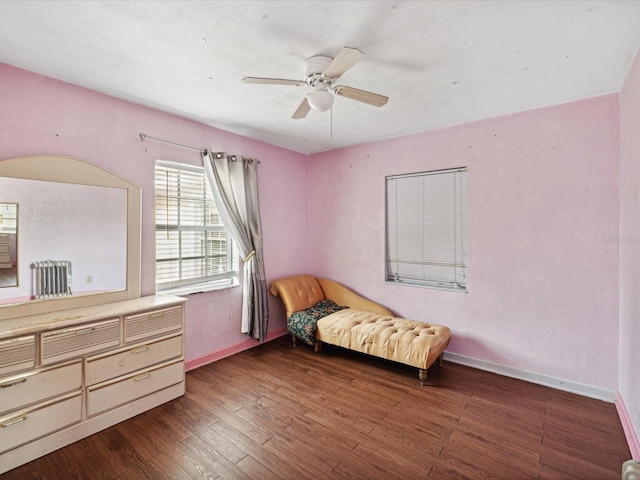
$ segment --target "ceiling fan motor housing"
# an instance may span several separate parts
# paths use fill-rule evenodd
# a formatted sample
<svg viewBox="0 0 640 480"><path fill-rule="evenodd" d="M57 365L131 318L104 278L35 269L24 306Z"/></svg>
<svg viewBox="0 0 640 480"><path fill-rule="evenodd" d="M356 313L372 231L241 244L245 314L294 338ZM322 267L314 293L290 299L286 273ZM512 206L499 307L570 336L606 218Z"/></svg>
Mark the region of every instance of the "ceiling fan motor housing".
<svg viewBox="0 0 640 480"><path fill-rule="evenodd" d="M314 86L318 81L322 81L322 83L331 84L323 78L323 73L333 59L331 57L323 56L313 56L304 61L303 72L305 79L309 85Z"/></svg>

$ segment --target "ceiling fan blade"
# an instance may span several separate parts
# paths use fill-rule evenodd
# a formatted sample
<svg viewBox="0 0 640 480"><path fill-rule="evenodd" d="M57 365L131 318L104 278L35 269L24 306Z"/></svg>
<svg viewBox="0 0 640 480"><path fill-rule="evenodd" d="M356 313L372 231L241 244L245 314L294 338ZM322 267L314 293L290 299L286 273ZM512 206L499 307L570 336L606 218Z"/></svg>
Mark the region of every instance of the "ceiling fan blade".
<svg viewBox="0 0 640 480"><path fill-rule="evenodd" d="M310 111L311 107L308 102L306 97L305 97L300 104L294 113L291 118L294 119L301 119L305 118Z"/></svg>
<svg viewBox="0 0 640 480"><path fill-rule="evenodd" d="M336 79L342 75L364 57L364 54L356 48L344 47L336 56L327 67L323 73L324 76L331 79Z"/></svg>
<svg viewBox="0 0 640 480"><path fill-rule="evenodd" d="M346 86L336 86L334 90L336 94L344 97L378 107L384 106L388 102L389 98L385 96L362 90Z"/></svg>
<svg viewBox="0 0 640 480"><path fill-rule="evenodd" d="M243 83L252 84L260 84L279 85L302 86L308 85L304 80L276 79L278 78L249 77L244 77L242 80Z"/></svg>

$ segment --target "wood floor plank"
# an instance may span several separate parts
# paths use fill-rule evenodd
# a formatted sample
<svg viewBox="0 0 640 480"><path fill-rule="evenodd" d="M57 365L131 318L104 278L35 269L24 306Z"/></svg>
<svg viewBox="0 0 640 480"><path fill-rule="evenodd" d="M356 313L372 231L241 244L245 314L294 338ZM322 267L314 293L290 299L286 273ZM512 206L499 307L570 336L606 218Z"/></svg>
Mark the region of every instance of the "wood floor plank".
<svg viewBox="0 0 640 480"><path fill-rule="evenodd" d="M317 353L304 346L295 348L283 337L187 373L186 395L4 474L2 480L30 480L231 479L270 480L325 479L375 480L379 479L464 480L618 480L622 463L631 455L614 405L447 362L429 372L429 386L421 388L414 369L332 347Z"/></svg>
<svg viewBox="0 0 640 480"><path fill-rule="evenodd" d="M510 444L518 448L522 448L534 450L539 450L542 444L543 437L543 433L528 430L516 423L511 423L502 421L497 423L489 421L482 415L463 414L460 418L458 424L458 428L477 432L481 432L491 438L500 440L508 436Z"/></svg>
<svg viewBox="0 0 640 480"><path fill-rule="evenodd" d="M127 424L140 433L136 439L138 443L143 436L142 431L146 437L153 437L154 441L158 442L161 449L167 449L173 442L185 439L194 434L186 425L173 415L168 415L163 412L163 406L148 411L145 415L139 415L131 419Z"/></svg>
<svg viewBox="0 0 640 480"><path fill-rule="evenodd" d="M257 445L263 445L272 437L273 433L269 430L267 425L260 425L246 420L240 416L233 413L222 414L220 421L214 423L210 427L223 433L227 431L232 438L236 438L237 434L241 434L240 439L244 440L243 436L247 438Z"/></svg>
<svg viewBox="0 0 640 480"><path fill-rule="evenodd" d="M393 466L386 465L380 461L375 455L365 455L364 458L357 451L357 454L348 456L333 470L333 474L331 478L338 479L363 480L405 480L412 472L394 470ZM305 477L309 479L314 477Z"/></svg>
<svg viewBox="0 0 640 480"><path fill-rule="evenodd" d="M180 402L170 402L159 407L160 411L172 414L181 423L192 432L196 432L203 428L206 429L212 424L219 420L219 417L193 400L192 395L187 395L182 398Z"/></svg>
<svg viewBox="0 0 640 480"><path fill-rule="evenodd" d="M254 459L251 455L247 455L235 465L239 468L253 480L286 480L281 476Z"/></svg>
<svg viewBox="0 0 640 480"><path fill-rule="evenodd" d="M542 432L544 428L544 413L535 411L531 411L526 408L521 407L512 401L510 404L503 402L497 403L491 400L477 397L474 396L469 402L462 415L474 415L475 418L482 417L488 422L497 423L505 423L511 425L519 425L521 429L525 429L535 432Z"/></svg>
<svg viewBox="0 0 640 480"><path fill-rule="evenodd" d="M324 426L308 418L304 417L292 423L286 430L300 436L311 439L323 447L335 445L340 445L342 449L349 451L356 447L360 439L357 435L345 435L342 430L338 430Z"/></svg>
<svg viewBox="0 0 640 480"><path fill-rule="evenodd" d="M355 418L359 422L371 422L376 424L383 420L388 414L391 407L376 402L377 397L372 397L366 392L362 392L346 384L344 387L332 395L323 402L323 406L332 408L335 411L358 413L355 416L350 414L347 416Z"/></svg>
<svg viewBox="0 0 640 480"><path fill-rule="evenodd" d="M145 461L146 463L152 467L158 474L157 480L172 480L194 478L183 466L183 458L178 449L173 448L170 450L165 451ZM123 478L119 478L116 480L126 480Z"/></svg>
<svg viewBox="0 0 640 480"><path fill-rule="evenodd" d="M614 471L610 463L608 467L599 465L597 460L594 462L580 458L574 454L559 451L552 447L550 448L543 446L541 450L541 462L540 477L552 479L568 479L577 478L583 480L604 480L606 479L619 480L621 473L621 467Z"/></svg>
<svg viewBox="0 0 640 480"><path fill-rule="evenodd" d="M220 431L219 429L208 427L210 428L199 431L198 437L211 446L211 448L228 461L235 464L247 456L247 452L233 441L229 436L227 430Z"/></svg>
<svg viewBox="0 0 640 480"><path fill-rule="evenodd" d="M540 452L535 450L524 448L507 443L498 438L494 438L483 431L477 431L469 429L459 429L451 434L449 445L454 445L460 447L468 452L476 452L481 455L494 458L502 465L515 467L512 470L526 473L531 472L532 478L536 476L537 468L540 463Z"/></svg>
<svg viewBox="0 0 640 480"><path fill-rule="evenodd" d="M350 457L359 459L383 469L387 474L389 479L397 477L409 480L412 479L422 479L426 478L432 468L432 464L431 459L423 454L420 458L416 459L410 455L405 455L396 450L392 450L386 445L373 442L369 442L358 445L351 453Z"/></svg>
<svg viewBox="0 0 640 480"><path fill-rule="evenodd" d="M181 454L182 458L180 465L186 471L190 478L221 479L248 479L249 477L236 466L219 455L215 451L211 449L207 443L197 436L192 436L180 442L178 442L174 448Z"/></svg>
<svg viewBox="0 0 640 480"><path fill-rule="evenodd" d="M508 458L492 450L477 443L469 441L459 441L461 442L447 444L437 459L442 463L437 462L434 467L442 469L445 464L448 472L455 472L455 475L461 475L465 478L483 478L500 479L537 480L538 475L537 470L538 466L526 466L510 463Z"/></svg>
<svg viewBox="0 0 640 480"><path fill-rule="evenodd" d="M391 411L378 426L383 426L395 432L400 435L409 435L419 438L428 443L434 442L438 444L443 440L447 440L455 429L457 424L457 418L454 416L450 416L445 412L438 412L427 408L421 415L407 415L403 412Z"/></svg>
<svg viewBox="0 0 640 480"><path fill-rule="evenodd" d="M138 479L159 480L167 478L162 470L158 470L151 464L147 460L152 457L145 457L143 452L147 451L142 440L148 439L137 434L131 435L127 435L128 431L119 428L117 429L112 427L102 432L102 435L95 435L86 440L95 441L102 452L108 452L108 462L122 471L118 478L121 479ZM149 418L149 420L158 419L157 415ZM162 453L165 449L160 449L158 453ZM164 416L170 418L169 414ZM134 425L130 422L128 426ZM134 426L134 433L137 428Z"/></svg>

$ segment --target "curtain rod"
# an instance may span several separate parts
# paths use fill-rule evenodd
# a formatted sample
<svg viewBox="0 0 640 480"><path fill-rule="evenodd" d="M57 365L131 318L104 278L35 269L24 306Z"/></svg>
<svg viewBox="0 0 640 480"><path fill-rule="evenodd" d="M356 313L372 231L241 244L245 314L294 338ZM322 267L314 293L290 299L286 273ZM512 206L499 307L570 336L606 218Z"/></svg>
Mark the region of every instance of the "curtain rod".
<svg viewBox="0 0 640 480"><path fill-rule="evenodd" d="M139 134L141 141L144 141L146 138L162 142L189 149L201 152L205 152L205 148L198 148L185 145L170 141L150 136L143 133Z"/></svg>
<svg viewBox="0 0 640 480"><path fill-rule="evenodd" d="M203 148L198 148L166 140L150 136L143 133L139 134L141 141L143 141L148 138L154 140L188 149L200 152L201 153L205 153L207 149ZM235 156L233 156L233 161L235 161ZM261 163L258 159L257 162L259 164Z"/></svg>

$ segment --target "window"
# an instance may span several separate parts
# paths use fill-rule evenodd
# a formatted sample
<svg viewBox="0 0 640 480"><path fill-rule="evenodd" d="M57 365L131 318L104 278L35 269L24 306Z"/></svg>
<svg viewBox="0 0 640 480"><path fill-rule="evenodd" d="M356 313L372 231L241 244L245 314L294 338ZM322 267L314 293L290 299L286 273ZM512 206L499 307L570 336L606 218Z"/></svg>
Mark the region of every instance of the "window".
<svg viewBox="0 0 640 480"><path fill-rule="evenodd" d="M467 239L467 190L466 167L461 168L386 177L386 281L462 291L466 291Z"/></svg>
<svg viewBox="0 0 640 480"><path fill-rule="evenodd" d="M18 205L14 203L0 203L0 233L11 234L17 234L17 213Z"/></svg>
<svg viewBox="0 0 640 480"><path fill-rule="evenodd" d="M230 286L238 284L238 256L232 241L221 220L206 178L203 168L162 161L157 161L155 171L156 250L156 288L157 292L190 293Z"/></svg>

